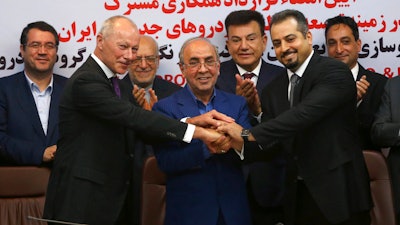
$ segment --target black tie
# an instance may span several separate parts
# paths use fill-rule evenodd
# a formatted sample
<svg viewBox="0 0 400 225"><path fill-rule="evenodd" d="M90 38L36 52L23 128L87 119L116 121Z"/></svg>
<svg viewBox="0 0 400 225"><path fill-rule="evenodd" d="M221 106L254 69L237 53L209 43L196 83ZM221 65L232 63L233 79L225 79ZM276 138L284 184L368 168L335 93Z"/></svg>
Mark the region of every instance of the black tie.
<svg viewBox="0 0 400 225"><path fill-rule="evenodd" d="M121 94L119 85L118 80L120 78L116 77L112 77L111 80L114 90L118 97L121 97Z"/></svg>
<svg viewBox="0 0 400 225"><path fill-rule="evenodd" d="M243 79L251 79L254 75L255 77L255 74L250 72L247 72L243 74Z"/></svg>
<svg viewBox="0 0 400 225"><path fill-rule="evenodd" d="M293 74L290 79L291 86L290 91L290 100L289 98L290 103L290 107L294 106L293 105L294 91L295 87L298 83L300 79L300 78L297 74Z"/></svg>

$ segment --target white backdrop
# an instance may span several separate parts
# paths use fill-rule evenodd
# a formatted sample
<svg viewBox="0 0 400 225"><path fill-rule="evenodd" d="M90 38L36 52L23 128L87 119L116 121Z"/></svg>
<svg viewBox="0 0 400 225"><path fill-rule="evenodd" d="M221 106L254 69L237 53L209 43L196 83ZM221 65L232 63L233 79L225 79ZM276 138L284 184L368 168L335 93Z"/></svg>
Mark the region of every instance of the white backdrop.
<svg viewBox="0 0 400 225"><path fill-rule="evenodd" d="M96 35L105 19L114 15L126 15L136 22L142 34L152 35L159 42L161 57L161 61L158 74L164 78L181 85L185 83L177 65L178 59L178 53L182 42L188 38L201 35L210 38L214 44L218 46L222 62L230 58L225 46L225 36L224 19L230 11L241 9L252 9L261 12L266 18L266 31L269 35L268 19L276 12L289 8L301 10L308 19L310 28L313 34L315 49L322 54L326 56L326 47L324 43L324 22L327 18L342 14L353 17L357 22L360 28L360 35L363 45L360 55L360 61L364 67L372 69L389 77L400 74L400 15L398 11L398 0L253 0L173 0L166 1L148 0L139 1L112 0L34 0L2 0L0 7L0 25L1 29L0 42L0 78L21 71L23 67L21 58L19 54L19 40L22 29L29 23L40 19L52 24L59 33L60 43L58 54L58 60L55 66L55 73L68 77L83 63L94 49ZM269 62L280 65L276 58L269 39L267 49L263 57Z"/></svg>

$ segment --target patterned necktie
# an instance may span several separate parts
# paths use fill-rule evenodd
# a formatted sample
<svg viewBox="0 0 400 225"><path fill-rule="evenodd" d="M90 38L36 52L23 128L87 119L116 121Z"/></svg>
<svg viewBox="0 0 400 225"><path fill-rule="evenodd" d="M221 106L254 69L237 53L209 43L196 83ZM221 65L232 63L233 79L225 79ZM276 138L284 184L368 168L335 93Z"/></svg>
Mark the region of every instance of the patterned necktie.
<svg viewBox="0 0 400 225"><path fill-rule="evenodd" d="M254 75L255 77L255 74L250 72L247 72L243 74L243 79L251 79Z"/></svg>
<svg viewBox="0 0 400 225"><path fill-rule="evenodd" d="M111 80L113 87L115 92L119 98L121 97L121 93L118 81L119 78L115 76L116 77L112 77Z"/></svg>
<svg viewBox="0 0 400 225"><path fill-rule="evenodd" d="M290 89L290 100L289 98L290 103L290 107L294 106L293 105L294 91L295 87L298 83L300 79L300 78L297 74L293 74L290 79L291 88Z"/></svg>

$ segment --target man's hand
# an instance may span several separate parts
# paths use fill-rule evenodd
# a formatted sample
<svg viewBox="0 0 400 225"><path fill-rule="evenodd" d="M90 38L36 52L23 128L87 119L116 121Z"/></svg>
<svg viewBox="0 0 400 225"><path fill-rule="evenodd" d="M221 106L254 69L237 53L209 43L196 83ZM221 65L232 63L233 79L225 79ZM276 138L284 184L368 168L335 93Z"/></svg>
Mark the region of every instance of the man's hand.
<svg viewBox="0 0 400 225"><path fill-rule="evenodd" d="M219 126L224 122L229 123L234 122L234 119L226 115L215 110L212 110L208 112L195 117L189 118L185 122L188 123L198 126L208 128L215 128Z"/></svg>
<svg viewBox="0 0 400 225"><path fill-rule="evenodd" d="M152 108L154 104L158 101L158 97L156 95L154 90L150 88L149 90L150 98L150 102L147 102L146 98L145 97L145 90L144 88L140 88L136 85L134 85L132 92L133 97L134 97L137 102L142 108L146 110L151 111Z"/></svg>
<svg viewBox="0 0 400 225"><path fill-rule="evenodd" d="M231 148L229 140L224 134L220 133L213 129L196 126L193 138L197 138L203 141L207 146L210 152L214 154L220 154L225 153Z"/></svg>
<svg viewBox="0 0 400 225"><path fill-rule="evenodd" d="M359 81L356 81L357 91L357 101L363 100L362 99L366 93L370 84L366 79L366 77L364 74Z"/></svg>
<svg viewBox="0 0 400 225"><path fill-rule="evenodd" d="M57 148L57 145L53 145L48 147L47 147L44 152L43 157L43 162L49 162L55 159L54 158Z"/></svg>
<svg viewBox="0 0 400 225"><path fill-rule="evenodd" d="M227 134L231 139L230 146L231 144L231 147L237 150L241 150L244 143L243 137L242 139L241 134L243 127L236 123L225 123L223 124L217 128L217 131L220 132ZM249 141L255 141L254 137L250 134L249 138Z"/></svg>
<svg viewBox="0 0 400 225"><path fill-rule="evenodd" d="M243 80L241 76L237 73L235 76L237 82L236 85L236 95L239 95L245 97L249 108L253 115L258 116L261 112L261 103L258 94L257 90L253 82L249 79L247 79Z"/></svg>

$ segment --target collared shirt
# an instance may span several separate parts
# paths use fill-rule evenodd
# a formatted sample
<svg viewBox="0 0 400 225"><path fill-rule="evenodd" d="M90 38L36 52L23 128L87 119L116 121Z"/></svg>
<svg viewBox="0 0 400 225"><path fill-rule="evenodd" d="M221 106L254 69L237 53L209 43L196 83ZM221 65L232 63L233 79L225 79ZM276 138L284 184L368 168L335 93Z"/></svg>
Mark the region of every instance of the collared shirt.
<svg viewBox="0 0 400 225"><path fill-rule="evenodd" d="M91 56L101 68L108 78L113 78L111 77L117 76L94 54L91 54ZM184 137L182 141L187 142L185 143L190 143L193 137L196 125L188 124L187 128L185 132Z"/></svg>
<svg viewBox="0 0 400 225"><path fill-rule="evenodd" d="M41 123L45 135L47 135L48 124L49 112L50 110L51 96L53 89L53 76L51 76L51 79L49 84L44 91L40 91L39 87L25 74L26 79L28 83L35 102L37 110Z"/></svg>
<svg viewBox="0 0 400 225"><path fill-rule="evenodd" d="M238 65L236 64L238 70L240 75L241 75L243 79L243 76L244 74L250 72L254 74L255 76L252 77L251 80L254 84L255 85L257 85L258 79L259 76L262 63L262 59L260 58L259 62L256 68L252 71L247 71Z"/></svg>

